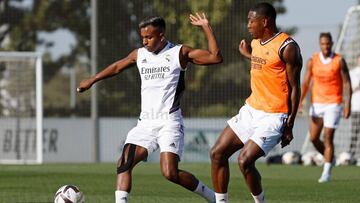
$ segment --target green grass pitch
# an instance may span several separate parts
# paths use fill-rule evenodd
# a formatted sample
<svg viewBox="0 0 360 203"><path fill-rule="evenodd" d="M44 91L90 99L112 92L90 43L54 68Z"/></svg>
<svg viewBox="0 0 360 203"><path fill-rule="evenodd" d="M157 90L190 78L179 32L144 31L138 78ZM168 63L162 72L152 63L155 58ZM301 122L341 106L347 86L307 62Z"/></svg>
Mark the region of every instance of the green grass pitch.
<svg viewBox="0 0 360 203"><path fill-rule="evenodd" d="M60 186L67 184L77 185L84 193L86 203L109 203L114 202L115 164L46 164L42 165L0 165L0 203L38 203L53 202L53 195ZM360 168L355 166L339 167L334 168L332 181L324 184L316 183L322 171L320 167L289 166L279 165L266 165L260 162L257 167L262 175L262 181L268 203L288 203L323 202L329 203L360 202ZM205 202L202 198L162 178L158 163L142 163L133 171L133 186L129 202L136 203L198 203ZM231 167L231 174L229 188L229 202L253 202L252 198L235 163ZM180 168L191 172L205 183L211 186L210 165L205 163L196 164L180 164Z"/></svg>

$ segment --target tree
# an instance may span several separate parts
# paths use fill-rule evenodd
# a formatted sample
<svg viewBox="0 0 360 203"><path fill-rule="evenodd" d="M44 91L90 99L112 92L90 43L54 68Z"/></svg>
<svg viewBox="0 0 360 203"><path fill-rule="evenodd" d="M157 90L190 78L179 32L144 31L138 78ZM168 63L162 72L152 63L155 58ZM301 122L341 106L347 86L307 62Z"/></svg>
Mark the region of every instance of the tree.
<svg viewBox="0 0 360 203"><path fill-rule="evenodd" d="M205 68L193 65L187 72L187 88L182 101L185 115L192 116L222 116L235 113L243 100L249 95L248 62L238 55L238 44L241 38L249 38L246 27L247 13L251 5L259 1L229 0L220 1L210 0L195 1L185 0L132 0L98 1L98 71L115 61L127 55L132 49L142 47L138 32L138 24L140 20L149 15L159 15L164 17L167 23L167 36L171 41L183 43L195 47L201 47L206 48L206 41L203 34L198 27L191 26L188 19L189 13L200 12L206 12L211 22L225 60L222 64ZM82 94L79 98L77 107L74 111L70 109L67 92L63 88L71 88L66 85L62 85L66 79L60 70L77 67L78 79L88 76L90 69L90 1L77 0L35 1L27 5L25 0L0 0L0 21L2 26L0 30L0 50L33 51L40 45L47 47L44 57L44 78L47 86L45 93L44 109L46 115L67 116L71 114L82 116L90 116L90 94ZM99 116L137 116L140 110L140 79L136 69L131 67L119 76L99 84ZM76 41L70 52L56 59L51 54L54 43L38 37L40 32L50 33L62 28L73 35ZM286 11L282 4L282 0L272 0L280 15Z"/></svg>

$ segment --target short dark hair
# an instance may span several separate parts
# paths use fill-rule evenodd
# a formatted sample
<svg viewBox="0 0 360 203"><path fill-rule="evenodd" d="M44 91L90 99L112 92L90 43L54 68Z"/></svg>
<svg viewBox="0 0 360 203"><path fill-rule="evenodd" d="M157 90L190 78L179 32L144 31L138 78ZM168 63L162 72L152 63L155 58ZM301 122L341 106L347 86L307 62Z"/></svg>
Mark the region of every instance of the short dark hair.
<svg viewBox="0 0 360 203"><path fill-rule="evenodd" d="M158 28L162 31L165 31L166 26L165 21L162 17L158 16L149 16L142 20L139 24L139 29L143 28L149 25L153 26L154 27Z"/></svg>
<svg viewBox="0 0 360 203"><path fill-rule="evenodd" d="M323 37L328 37L326 38L330 39L330 41L332 41L332 37L330 32L321 32L319 36L319 39Z"/></svg>
<svg viewBox="0 0 360 203"><path fill-rule="evenodd" d="M276 19L277 14L275 9L274 6L266 2L262 2L255 5L250 9L250 11L254 11L258 14L262 16L267 17L275 21Z"/></svg>

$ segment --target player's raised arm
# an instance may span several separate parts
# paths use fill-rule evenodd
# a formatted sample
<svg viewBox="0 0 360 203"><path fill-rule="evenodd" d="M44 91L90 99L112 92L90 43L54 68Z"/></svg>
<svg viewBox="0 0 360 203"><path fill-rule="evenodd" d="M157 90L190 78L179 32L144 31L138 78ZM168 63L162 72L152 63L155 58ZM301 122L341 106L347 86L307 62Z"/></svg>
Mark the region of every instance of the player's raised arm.
<svg viewBox="0 0 360 203"><path fill-rule="evenodd" d="M201 26L204 32L208 42L208 48L207 50L203 49L194 49L190 47L186 46L183 46L182 51L182 65L184 65L184 62L191 62L193 63L202 65L213 64L221 63L223 59L218 46L212 29L205 14L200 15L200 14L196 13L195 15L190 14L189 18L192 25Z"/></svg>
<svg viewBox="0 0 360 203"><path fill-rule="evenodd" d="M289 99L289 110L287 122L285 126L284 133L281 145L284 146L288 145L293 138L292 131L299 104L300 96L301 92L300 87L300 77L302 65L302 59L301 55L300 50L296 43L291 43L285 47L282 57L286 65L286 69L289 85L289 90L290 94Z"/></svg>
<svg viewBox="0 0 360 203"><path fill-rule="evenodd" d="M77 89L78 92L83 92L90 88L91 88L92 85L98 81L111 77L117 74L118 74L131 65L135 63L136 63L137 55L137 49L133 50L128 56L122 59L115 62L107 67L106 68L95 75L81 81L79 86Z"/></svg>

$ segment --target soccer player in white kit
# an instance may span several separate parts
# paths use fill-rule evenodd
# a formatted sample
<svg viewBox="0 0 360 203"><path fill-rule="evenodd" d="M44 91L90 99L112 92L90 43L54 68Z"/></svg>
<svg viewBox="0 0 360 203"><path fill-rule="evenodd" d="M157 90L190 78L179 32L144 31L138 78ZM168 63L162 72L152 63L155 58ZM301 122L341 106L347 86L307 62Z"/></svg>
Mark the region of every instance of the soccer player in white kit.
<svg viewBox="0 0 360 203"><path fill-rule="evenodd" d="M148 155L160 147L160 166L162 174L166 179L200 195L209 202L215 202L215 196L213 191L206 186L193 175L191 173L179 169L178 164L183 151L184 137L183 123L180 106L180 100L184 87L184 72L188 62L201 65L222 63L222 58L213 32L205 14L200 15L197 13L189 16L191 24L202 27L208 42L208 49L195 49L185 45L175 45L165 39L165 21L160 17L148 17L139 23L140 34L143 42L144 47L134 50L126 57L110 65L96 75L82 81L77 89L80 92L87 90L96 82L101 80L118 74L131 65L136 63L141 77L141 111L137 126L130 131L127 136L121 157L118 162L115 198L117 203L123 203L128 202L132 179L132 170L138 162L146 159Z"/></svg>
<svg viewBox="0 0 360 203"><path fill-rule="evenodd" d="M360 147L358 146L360 135L360 54L357 58L357 66L353 68L349 71L349 73L351 80L352 93L351 102L351 139L350 144L349 151L354 158L357 158L359 165L360 163L360 153L358 149Z"/></svg>

